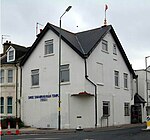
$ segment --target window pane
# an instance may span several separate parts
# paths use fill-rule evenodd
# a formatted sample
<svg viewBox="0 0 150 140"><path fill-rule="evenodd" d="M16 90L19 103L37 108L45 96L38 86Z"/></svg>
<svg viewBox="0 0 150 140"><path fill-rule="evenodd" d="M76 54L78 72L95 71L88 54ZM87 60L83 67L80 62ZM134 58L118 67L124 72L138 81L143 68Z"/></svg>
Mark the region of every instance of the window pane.
<svg viewBox="0 0 150 140"><path fill-rule="evenodd" d="M1 97L0 100L0 113L4 113L4 97Z"/></svg>
<svg viewBox="0 0 150 140"><path fill-rule="evenodd" d="M8 83L12 83L13 81L13 70L8 70Z"/></svg>
<svg viewBox="0 0 150 140"><path fill-rule="evenodd" d="M114 43L113 48L113 54L115 54L116 56L117 52L117 47Z"/></svg>
<svg viewBox="0 0 150 140"><path fill-rule="evenodd" d="M12 97L8 97L7 100L7 113L12 113Z"/></svg>
<svg viewBox="0 0 150 140"><path fill-rule="evenodd" d="M1 97L0 100L0 105L4 105L4 97Z"/></svg>
<svg viewBox="0 0 150 140"><path fill-rule="evenodd" d="M115 86L119 86L119 73L120 72L116 71L114 73L115 82Z"/></svg>
<svg viewBox="0 0 150 140"><path fill-rule="evenodd" d="M60 70L61 72L60 71L61 82L68 82L70 80L69 77L69 65L62 65Z"/></svg>
<svg viewBox="0 0 150 140"><path fill-rule="evenodd" d="M110 102L108 101L103 101L103 116L107 116L110 115Z"/></svg>
<svg viewBox="0 0 150 140"><path fill-rule="evenodd" d="M12 113L12 106L8 106L7 109L7 113Z"/></svg>
<svg viewBox="0 0 150 140"><path fill-rule="evenodd" d="M102 50L107 51L108 51L108 42L106 40L102 40Z"/></svg>
<svg viewBox="0 0 150 140"><path fill-rule="evenodd" d="M65 82L69 81L69 70L65 70L61 71L61 82Z"/></svg>
<svg viewBox="0 0 150 140"><path fill-rule="evenodd" d="M8 97L7 105L12 105L12 97Z"/></svg>
<svg viewBox="0 0 150 140"><path fill-rule="evenodd" d="M14 58L14 50L10 51L9 52L9 60L13 60Z"/></svg>
<svg viewBox="0 0 150 140"><path fill-rule="evenodd" d="M38 74L36 75L32 75L32 85L39 85L39 75Z"/></svg>
<svg viewBox="0 0 150 140"><path fill-rule="evenodd" d="M129 103L124 103L124 114L125 116L129 116L130 114L129 115L130 109L129 111L130 105Z"/></svg>
<svg viewBox="0 0 150 140"><path fill-rule="evenodd" d="M53 40L47 40L49 41L45 41L45 55L53 53Z"/></svg>
<svg viewBox="0 0 150 140"><path fill-rule="evenodd" d="M4 70L2 68L0 71L0 83L4 83Z"/></svg>
<svg viewBox="0 0 150 140"><path fill-rule="evenodd" d="M124 73L124 88L128 88L128 74Z"/></svg>
<svg viewBox="0 0 150 140"><path fill-rule="evenodd" d="M36 70L32 70L31 73L31 78L32 86L39 85L39 70L38 69Z"/></svg>

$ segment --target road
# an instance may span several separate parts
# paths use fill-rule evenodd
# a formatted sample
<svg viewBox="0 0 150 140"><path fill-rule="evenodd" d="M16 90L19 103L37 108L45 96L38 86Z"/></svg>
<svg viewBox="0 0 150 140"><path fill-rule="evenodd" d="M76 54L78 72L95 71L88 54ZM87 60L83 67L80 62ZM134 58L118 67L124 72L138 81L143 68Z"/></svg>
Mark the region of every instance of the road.
<svg viewBox="0 0 150 140"><path fill-rule="evenodd" d="M54 133L36 134L24 134L16 136L15 135L9 136L2 136L2 140L150 140L150 131L146 131L140 130L144 127L139 126L141 127L127 128L122 129L106 130L102 131L100 130L86 131L68 132L60 133L59 131Z"/></svg>

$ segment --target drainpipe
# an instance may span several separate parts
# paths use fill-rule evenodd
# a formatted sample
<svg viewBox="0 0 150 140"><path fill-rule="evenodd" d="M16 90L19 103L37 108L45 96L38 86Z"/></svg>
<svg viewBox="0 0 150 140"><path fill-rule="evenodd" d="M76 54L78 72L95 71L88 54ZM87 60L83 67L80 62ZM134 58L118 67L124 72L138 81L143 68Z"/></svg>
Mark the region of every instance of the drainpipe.
<svg viewBox="0 0 150 140"><path fill-rule="evenodd" d="M95 127L97 127L97 85L92 81L88 78L87 71L87 65L86 58L84 59L85 65L85 77L87 80L88 81L95 87Z"/></svg>
<svg viewBox="0 0 150 140"><path fill-rule="evenodd" d="M16 69L16 120L18 116L18 69L17 64L15 65Z"/></svg>
<svg viewBox="0 0 150 140"><path fill-rule="evenodd" d="M22 91L22 67L20 65L20 96L19 103L20 107L19 111L20 115L19 114L21 120L21 103Z"/></svg>

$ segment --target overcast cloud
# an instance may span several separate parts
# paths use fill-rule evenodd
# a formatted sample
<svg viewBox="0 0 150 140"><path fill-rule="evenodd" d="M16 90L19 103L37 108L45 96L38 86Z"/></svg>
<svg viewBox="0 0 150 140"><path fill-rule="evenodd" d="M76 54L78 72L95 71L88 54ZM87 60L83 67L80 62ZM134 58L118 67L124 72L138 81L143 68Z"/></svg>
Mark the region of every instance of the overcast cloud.
<svg viewBox="0 0 150 140"><path fill-rule="evenodd" d="M150 1L148 0L1 0L1 35L8 35L11 37L7 37L3 40L3 44L7 40L13 41L11 42L14 43L26 46L31 46L35 40L36 28L36 23L38 22L44 25L42 28L49 22L58 26L59 26L59 19L62 14L70 4L73 8L63 17L62 22L62 26L63 28L72 32L77 32L95 28L99 27L103 25L104 15L104 5L106 4L108 5L107 16L107 23L112 25L125 51L128 58L134 69L145 69L145 56L150 56ZM148 60L148 65L150 65L150 57ZM2 44L0 50L2 53Z"/></svg>

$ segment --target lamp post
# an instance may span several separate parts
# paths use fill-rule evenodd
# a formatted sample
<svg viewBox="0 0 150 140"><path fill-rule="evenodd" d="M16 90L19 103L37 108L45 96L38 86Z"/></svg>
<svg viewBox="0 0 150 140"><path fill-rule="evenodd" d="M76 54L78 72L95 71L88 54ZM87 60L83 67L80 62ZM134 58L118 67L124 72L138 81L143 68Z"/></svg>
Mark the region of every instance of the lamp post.
<svg viewBox="0 0 150 140"><path fill-rule="evenodd" d="M60 27L59 34L59 97L58 106L59 110L58 115L58 130L61 130L61 19L65 14L67 12L73 7L71 6L70 5L60 17L59 26Z"/></svg>
<svg viewBox="0 0 150 140"><path fill-rule="evenodd" d="M147 65L147 60L150 56L146 56L148 57L145 57L145 62L146 70L145 68L146 72L146 89L147 101L147 117L149 115L148 112L148 105L149 107L148 101L148 97L149 99L148 94L148 84L147 71L148 66Z"/></svg>

